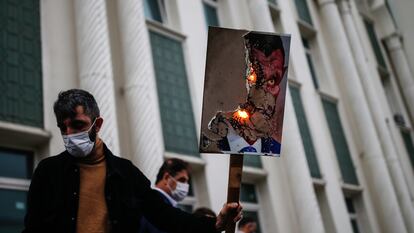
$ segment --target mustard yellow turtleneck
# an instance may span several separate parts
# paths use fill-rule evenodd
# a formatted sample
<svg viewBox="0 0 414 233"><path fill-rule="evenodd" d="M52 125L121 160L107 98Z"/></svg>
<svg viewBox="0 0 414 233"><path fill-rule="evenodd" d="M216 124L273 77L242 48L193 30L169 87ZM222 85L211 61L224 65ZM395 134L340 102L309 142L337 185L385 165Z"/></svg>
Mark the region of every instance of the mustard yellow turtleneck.
<svg viewBox="0 0 414 233"><path fill-rule="evenodd" d="M109 232L108 216L108 212L104 193L106 173L106 165L102 140L97 137L94 151L84 159L83 159L78 163L80 172L79 204L77 218L77 233L105 233Z"/></svg>

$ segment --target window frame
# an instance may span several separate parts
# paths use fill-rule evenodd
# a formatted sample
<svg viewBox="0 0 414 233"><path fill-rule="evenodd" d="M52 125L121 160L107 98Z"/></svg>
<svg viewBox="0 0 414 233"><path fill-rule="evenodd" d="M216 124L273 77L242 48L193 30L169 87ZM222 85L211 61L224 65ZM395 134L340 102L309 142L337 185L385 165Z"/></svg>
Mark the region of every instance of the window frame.
<svg viewBox="0 0 414 233"><path fill-rule="evenodd" d="M257 200L256 204L255 202L250 202L242 201L241 198L241 189L240 192L240 202L243 206L243 211L252 212L256 212L258 217L258 221L260 221L256 224L260 227L262 233L265 232L266 232L263 223L262 214L261 209L262 209L260 205L261 201L260 195L258 191L257 183L249 182L247 181L246 183L243 179L242 184L244 184L253 185L255 194Z"/></svg>
<svg viewBox="0 0 414 233"><path fill-rule="evenodd" d="M215 9L217 18L218 24L217 26L221 26L221 22L219 14L219 4L217 0L202 0L203 15L204 17L205 24L207 27L208 28L210 26L207 21L207 17L205 13L204 3L205 4Z"/></svg>
<svg viewBox="0 0 414 233"><path fill-rule="evenodd" d="M169 21L169 20L166 7L165 0L154 0L157 1L158 9L160 14L161 20L161 22L158 21L153 19L147 18L144 13L144 16L146 21L149 21L158 23L164 25L168 25ZM148 1L155 1L153 0L144 0L143 4ZM145 7L144 5L143 7ZM144 10L145 12L145 9Z"/></svg>

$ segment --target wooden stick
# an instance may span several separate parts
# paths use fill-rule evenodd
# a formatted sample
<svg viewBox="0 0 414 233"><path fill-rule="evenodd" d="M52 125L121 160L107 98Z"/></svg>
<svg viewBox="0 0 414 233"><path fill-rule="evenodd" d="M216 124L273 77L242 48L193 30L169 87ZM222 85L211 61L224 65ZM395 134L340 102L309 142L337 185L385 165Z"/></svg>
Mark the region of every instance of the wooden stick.
<svg viewBox="0 0 414 233"><path fill-rule="evenodd" d="M230 156L229 173L228 188L227 199L227 203L238 202L239 202L240 191L242 175L243 163L243 159L244 155L242 154L231 154ZM225 233L234 233L235 231L236 223L230 222L226 227ZM235 216L235 213L231 213L228 215L232 218L236 217Z"/></svg>

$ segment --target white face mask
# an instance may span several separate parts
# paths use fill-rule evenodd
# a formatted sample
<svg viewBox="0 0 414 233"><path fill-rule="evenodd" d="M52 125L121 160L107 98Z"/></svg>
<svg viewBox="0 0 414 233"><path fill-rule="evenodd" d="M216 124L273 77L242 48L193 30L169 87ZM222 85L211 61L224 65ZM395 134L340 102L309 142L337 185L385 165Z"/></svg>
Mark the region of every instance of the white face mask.
<svg viewBox="0 0 414 233"><path fill-rule="evenodd" d="M176 187L173 191L169 184L168 187L170 189L172 198L178 202L183 200L187 195L189 190L189 185L188 183L180 182L176 180L171 176L171 180L172 178L176 183Z"/></svg>
<svg viewBox="0 0 414 233"><path fill-rule="evenodd" d="M91 141L90 137L89 136L89 132L92 128L95 123L96 119L95 120L92 125L88 130L78 133L67 135L62 135L66 150L74 157L79 158L85 157L89 154L90 154L94 146L95 142Z"/></svg>

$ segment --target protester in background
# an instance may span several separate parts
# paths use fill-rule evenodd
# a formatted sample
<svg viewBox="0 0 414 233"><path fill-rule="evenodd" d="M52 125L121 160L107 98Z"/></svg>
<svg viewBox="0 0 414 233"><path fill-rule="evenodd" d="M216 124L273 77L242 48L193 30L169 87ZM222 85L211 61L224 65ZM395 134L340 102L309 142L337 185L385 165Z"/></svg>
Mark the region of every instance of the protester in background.
<svg viewBox="0 0 414 233"><path fill-rule="evenodd" d="M73 89L59 93L54 110L66 150L58 155L43 159L38 165L32 177L28 195L24 233L40 232L45 233L51 232L68 233L98 232L109 233L137 233L140 226L140 218L144 216L160 229L178 233L215 233L224 229L230 222L239 220L241 215L241 206L237 203L228 204L223 207L216 221L206 217L198 217L184 212L167 204L157 191L151 189L149 181L138 168L133 165L129 160L113 155L99 136L103 123L97 103L91 94L83 90ZM177 173L171 177L169 183L172 190L176 190L180 182ZM236 215L230 215L234 210Z"/></svg>
<svg viewBox="0 0 414 233"><path fill-rule="evenodd" d="M256 221L252 218L248 217L243 217L240 221L238 227L238 233L255 233L257 229L257 225Z"/></svg>
<svg viewBox="0 0 414 233"><path fill-rule="evenodd" d="M162 165L159 170L156 179L156 184L154 189L167 205L177 208L178 202L182 201L188 194L189 190L190 168L188 164L182 160L176 158L172 158L166 160ZM141 220L141 226L140 233L162 233L165 232L160 230L156 227L147 219L144 216Z"/></svg>

